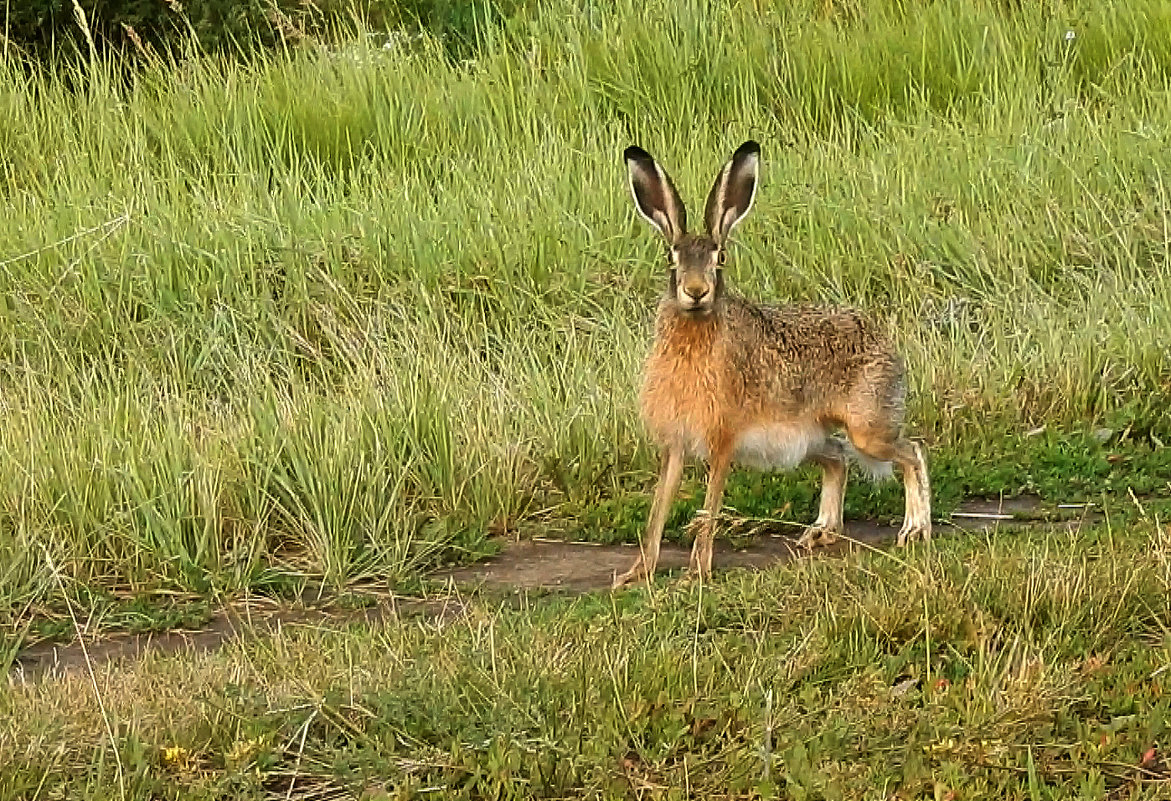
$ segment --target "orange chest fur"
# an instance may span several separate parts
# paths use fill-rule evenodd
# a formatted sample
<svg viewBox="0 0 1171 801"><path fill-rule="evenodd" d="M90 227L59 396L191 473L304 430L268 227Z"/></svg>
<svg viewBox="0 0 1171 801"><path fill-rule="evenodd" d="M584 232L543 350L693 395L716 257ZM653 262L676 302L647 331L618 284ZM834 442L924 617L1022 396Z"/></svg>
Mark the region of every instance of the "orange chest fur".
<svg viewBox="0 0 1171 801"><path fill-rule="evenodd" d="M723 367L722 344L715 324L703 322L661 325L646 364L640 404L643 419L654 438L661 443L680 441L700 449L726 425L723 416L727 406L727 374Z"/></svg>

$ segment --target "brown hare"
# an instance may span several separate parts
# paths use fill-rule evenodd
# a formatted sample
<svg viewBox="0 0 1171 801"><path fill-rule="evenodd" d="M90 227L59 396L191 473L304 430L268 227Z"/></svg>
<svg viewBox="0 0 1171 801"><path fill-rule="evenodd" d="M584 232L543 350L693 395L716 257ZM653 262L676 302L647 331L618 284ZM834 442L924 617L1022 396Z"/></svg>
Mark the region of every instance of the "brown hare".
<svg viewBox="0 0 1171 801"><path fill-rule="evenodd" d="M646 365L640 399L641 416L661 451L661 467L640 556L630 570L614 578L614 587L654 576L662 532L688 455L705 460L709 466L706 496L698 533L690 556L690 572L702 579L710 576L715 527L727 475L733 462L760 469L788 470L808 459L821 465L823 476L819 515L798 541L805 548L832 543L843 528L842 510L849 457L874 473L889 473L892 461L901 467L905 486L905 518L896 542L901 546L916 538L931 539L929 478L922 448L902 435L906 388L904 362L875 324L853 310L758 305L727 291L723 272L728 234L752 207L758 179L760 147L754 140L741 145L719 174L708 197L704 214L706 235L688 234L685 207L666 172L646 151L633 145L623 152L637 211L660 231L668 243L669 272L666 291L658 306L654 340ZM848 442L832 433L843 428Z"/></svg>

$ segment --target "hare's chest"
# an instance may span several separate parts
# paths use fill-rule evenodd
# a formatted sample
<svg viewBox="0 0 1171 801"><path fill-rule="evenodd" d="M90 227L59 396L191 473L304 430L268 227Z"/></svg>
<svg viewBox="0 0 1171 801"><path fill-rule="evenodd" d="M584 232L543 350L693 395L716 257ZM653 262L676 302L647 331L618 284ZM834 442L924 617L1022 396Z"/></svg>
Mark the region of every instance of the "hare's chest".
<svg viewBox="0 0 1171 801"><path fill-rule="evenodd" d="M680 444L691 455L705 458L710 450L708 444L724 426L727 409L725 379L713 354L707 349L672 349L659 345L652 353L646 364L640 404L643 419L654 439L661 444Z"/></svg>

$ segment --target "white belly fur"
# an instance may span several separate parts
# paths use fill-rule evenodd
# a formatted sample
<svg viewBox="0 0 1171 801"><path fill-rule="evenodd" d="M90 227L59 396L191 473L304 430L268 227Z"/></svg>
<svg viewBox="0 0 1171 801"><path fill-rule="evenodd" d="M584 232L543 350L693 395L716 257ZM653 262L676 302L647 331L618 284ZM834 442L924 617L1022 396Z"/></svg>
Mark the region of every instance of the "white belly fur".
<svg viewBox="0 0 1171 801"><path fill-rule="evenodd" d="M811 454L822 448L829 437L828 432L814 423L774 424L754 427L744 430L737 439L732 460L743 466L764 471L781 471L793 469ZM687 455L707 461L709 455L708 445L702 434L683 425L678 425L669 431L668 437L682 447ZM888 462L879 462L859 453L845 440L838 440L847 459L856 463L874 480L890 478L892 465Z"/></svg>
<svg viewBox="0 0 1171 801"><path fill-rule="evenodd" d="M761 470L789 470L800 464L808 454L825 440L826 432L814 424L771 424L747 429L740 434L735 444L734 460L742 465Z"/></svg>

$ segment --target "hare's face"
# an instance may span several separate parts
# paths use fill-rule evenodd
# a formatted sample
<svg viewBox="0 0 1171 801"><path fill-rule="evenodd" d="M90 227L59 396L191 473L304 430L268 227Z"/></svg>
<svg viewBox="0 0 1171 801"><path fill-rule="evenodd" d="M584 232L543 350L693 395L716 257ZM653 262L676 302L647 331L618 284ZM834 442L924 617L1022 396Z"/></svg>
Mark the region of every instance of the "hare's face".
<svg viewBox="0 0 1171 801"><path fill-rule="evenodd" d="M709 313L720 296L723 284L722 269L726 255L726 251L709 238L685 235L681 240L669 248L668 253L671 269L671 294L681 310L699 316Z"/></svg>
<svg viewBox="0 0 1171 801"><path fill-rule="evenodd" d="M704 211L705 235L688 234L686 209L668 175L649 153L637 146L630 146L623 153L629 169L630 188L639 214L659 230L668 244L668 256L671 268L669 294L683 312L700 316L710 313L722 293L722 271L728 234L751 208L756 191L760 146L750 139L739 147L717 177L708 197Z"/></svg>

